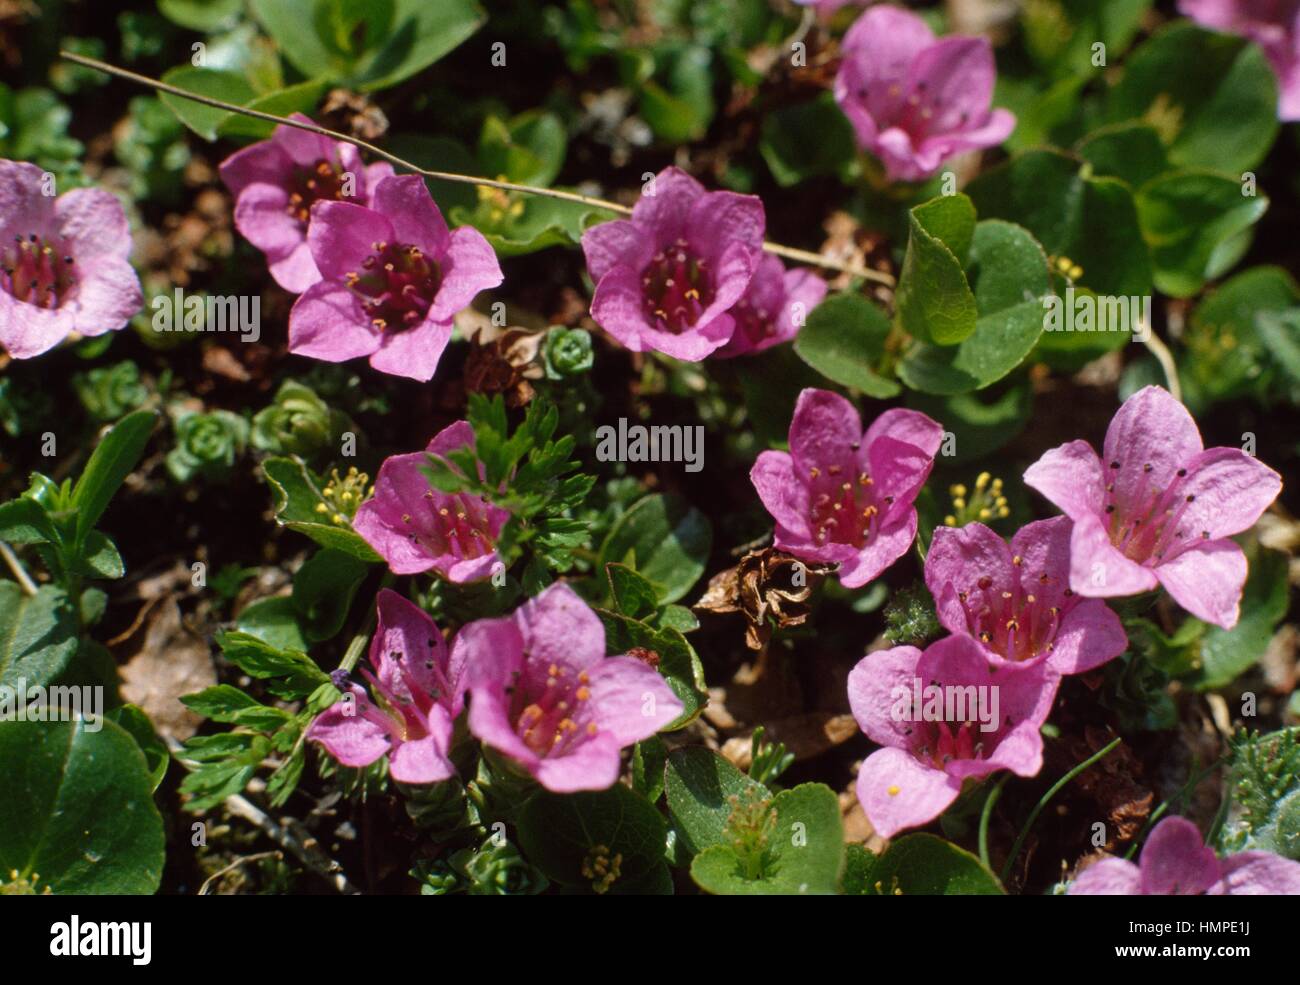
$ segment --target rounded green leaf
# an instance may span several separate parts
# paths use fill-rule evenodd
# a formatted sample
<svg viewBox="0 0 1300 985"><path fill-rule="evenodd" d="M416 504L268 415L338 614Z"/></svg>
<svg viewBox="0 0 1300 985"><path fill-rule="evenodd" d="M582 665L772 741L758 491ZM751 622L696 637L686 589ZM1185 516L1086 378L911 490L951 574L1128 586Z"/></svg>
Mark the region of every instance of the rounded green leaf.
<svg viewBox="0 0 1300 985"><path fill-rule="evenodd" d="M996 876L974 855L934 835L919 833L906 836L890 843L887 849L874 860L864 878L866 895L1003 895L1004 891Z"/></svg>
<svg viewBox="0 0 1300 985"><path fill-rule="evenodd" d="M21 679L29 687L44 686L56 680L65 670L77 651L77 631L75 614L65 592L51 585L40 586L34 596L27 596L15 582L0 580L0 683L15 688Z"/></svg>
<svg viewBox="0 0 1300 985"><path fill-rule="evenodd" d="M164 859L163 822L153 802L150 772L135 740L119 726L106 720L99 731L90 731L85 721L69 722L0 722L0 762L6 763L5 794L0 800L0 872L12 872L58 894L150 894L159 886Z"/></svg>
<svg viewBox="0 0 1300 985"><path fill-rule="evenodd" d="M834 382L857 389L876 399L887 399L897 395L900 389L896 382L878 374L874 368L884 353L884 344L891 327L889 318L879 307L860 295L841 292L824 301L813 310L794 341L794 350L807 364Z"/></svg>
<svg viewBox="0 0 1300 985"><path fill-rule="evenodd" d="M897 287L897 312L902 327L916 339L937 345L950 346L959 343L975 330L978 311L963 269L971 243L975 224L975 210L970 199L963 195L940 196L909 211L909 240Z"/></svg>
<svg viewBox="0 0 1300 985"><path fill-rule="evenodd" d="M661 603L675 602L687 593L703 573L712 542L711 524L703 514L676 496L656 494L641 499L624 514L611 530L600 550L599 567L612 563L625 563L653 584Z"/></svg>

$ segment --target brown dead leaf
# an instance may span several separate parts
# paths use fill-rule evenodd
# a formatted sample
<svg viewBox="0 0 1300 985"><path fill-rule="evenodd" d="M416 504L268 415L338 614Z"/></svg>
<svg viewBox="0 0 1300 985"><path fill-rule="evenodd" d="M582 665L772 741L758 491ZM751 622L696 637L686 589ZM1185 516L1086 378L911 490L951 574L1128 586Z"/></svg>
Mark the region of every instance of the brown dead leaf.
<svg viewBox="0 0 1300 985"><path fill-rule="evenodd" d="M180 703L179 698L216 684L217 677L208 645L184 626L176 599L169 597L150 604L143 626L129 638L138 642L136 651L120 668L123 698L143 709L161 735L183 741L194 734L202 718Z"/></svg>

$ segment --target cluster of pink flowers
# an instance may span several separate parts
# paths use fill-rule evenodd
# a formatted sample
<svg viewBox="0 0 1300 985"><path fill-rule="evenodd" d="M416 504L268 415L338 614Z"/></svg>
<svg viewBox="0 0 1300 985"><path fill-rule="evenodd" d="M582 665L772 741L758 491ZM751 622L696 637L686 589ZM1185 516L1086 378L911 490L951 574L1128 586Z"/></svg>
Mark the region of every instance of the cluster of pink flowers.
<svg viewBox="0 0 1300 985"><path fill-rule="evenodd" d="M431 379L451 335L453 317L482 291L501 285L503 278L495 253L481 233L467 226L450 231L420 176L396 176L384 162L363 167L356 147L294 127L280 125L271 138L237 152L220 165L221 176L236 198L235 223L240 232L266 255L271 276L285 289L301 294L289 314L289 351L334 363L364 356L380 372L422 381ZM311 122L299 113L293 119Z"/></svg>
<svg viewBox="0 0 1300 985"><path fill-rule="evenodd" d="M340 672L335 679L344 697L316 718L307 734L343 765L365 767L387 755L390 774L400 782L419 784L438 782L457 775L453 759L453 729L469 695L468 729L474 737L506 757L548 790L564 793L609 788L618 778L622 750L651 736L681 716L683 705L656 669L633 655L606 656L604 628L599 618L568 586L558 582L523 604L509 617L473 621L460 629L450 647L428 614L392 591L382 590L377 598L378 624L369 655L372 668L359 672L370 683L370 693Z"/></svg>
<svg viewBox="0 0 1300 985"><path fill-rule="evenodd" d="M1204 448L1194 421L1180 402L1156 386L1130 396L1109 425L1103 459L1081 440L1049 451L1025 473L1025 482L1048 497L1066 515L1027 524L1008 543L982 523L936 530L925 561L925 579L948 637L923 651L905 645L867 655L850 673L848 698L862 731L882 746L861 766L857 796L877 831L885 837L933 820L956 799L965 781L1002 769L1033 777L1042 765L1041 733L1062 676L1090 671L1123 652L1129 643L1119 618L1102 600L1164 586L1189 613L1229 629L1235 624L1246 573L1245 555L1228 537L1250 528L1281 490L1279 475L1237 448ZM917 411L887 410L864 431L854 406L827 390L805 390L797 402L789 434L789 452L764 451L750 477L776 525L775 545L805 561L837 564L842 585L858 588L875 578L908 550L918 532L914 499L928 476L944 435L939 425ZM996 690L997 721L976 722L968 705L955 720L924 715L919 701L892 701L890 694L913 695L912 681L944 691Z"/></svg>

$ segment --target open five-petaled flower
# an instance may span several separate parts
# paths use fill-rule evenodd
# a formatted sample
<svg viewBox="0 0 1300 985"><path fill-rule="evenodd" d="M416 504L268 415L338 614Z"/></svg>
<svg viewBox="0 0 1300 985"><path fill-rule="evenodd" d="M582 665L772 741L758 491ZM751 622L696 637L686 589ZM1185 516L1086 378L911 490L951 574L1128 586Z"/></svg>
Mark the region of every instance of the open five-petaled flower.
<svg viewBox="0 0 1300 985"><path fill-rule="evenodd" d="M839 564L838 578L845 587L859 587L877 576L907 551L917 532L916 496L928 476L944 433L940 425L916 410L890 409L878 417L864 433L857 410L847 399L829 391L809 388L800 393L789 431L789 453L768 450L760 454L751 472L752 481L765 507L776 521L775 546L803 560Z"/></svg>
<svg viewBox="0 0 1300 985"><path fill-rule="evenodd" d="M680 359L698 362L727 343L736 329L730 309L743 297L762 255L765 213L758 197L722 191L708 192L692 177L672 166L656 175L632 211L631 219L598 224L583 233L582 243L590 274L597 285L590 310L594 321L632 351L656 350Z"/></svg>
<svg viewBox="0 0 1300 985"><path fill-rule="evenodd" d="M433 620L422 610L393 591L384 588L377 596L378 625L368 655L375 672L363 668L360 673L370 684L373 701L362 686L339 681L346 696L316 718L306 737L321 743L334 758L346 766L365 767L388 753L391 777L405 783L430 783L448 779L456 773L448 757L454 723L463 706L463 667L451 653Z"/></svg>
<svg viewBox="0 0 1300 985"><path fill-rule="evenodd" d="M356 147L297 127L279 125L270 139L257 142L229 156L219 167L221 178L235 197L234 222L241 234L266 255L270 274L282 288L298 294L321 279L306 239L312 206L318 201L348 201L367 206L377 182L394 173L387 161L365 166ZM305 123L312 122L299 112L290 118Z"/></svg>
<svg viewBox="0 0 1300 985"><path fill-rule="evenodd" d="M458 660L467 666L470 697L469 728L481 741L514 760L549 790L560 793L607 788L618 780L621 749L651 736L680 715L684 707L661 675L645 661L629 655L605 657L605 632L599 617L566 585L557 582L507 617L475 621L460 630L453 647Z"/></svg>
<svg viewBox="0 0 1300 985"><path fill-rule="evenodd" d="M1186 409L1165 390L1151 385L1130 396L1110 422L1100 460L1090 445L1078 439L1045 453L1024 475L1025 483L1039 491L1072 519L1070 588L1087 597L1109 597L1137 594L1162 585L1179 604L1196 617L1228 629L1236 624L1248 565L1244 554L1228 537L1249 529L1281 491L1281 479L1275 472L1238 448L1225 447L1204 448L1197 425Z"/></svg>
<svg viewBox="0 0 1300 985"><path fill-rule="evenodd" d="M1186 819L1174 816L1163 820L1153 828L1143 847L1138 864L1116 858L1105 858L1088 866L1069 886L1070 895L1300 895L1300 863L1269 852L1252 850L1217 858L1213 850L1204 844L1196 826Z"/></svg>
<svg viewBox="0 0 1300 985"><path fill-rule="evenodd" d="M876 832L887 839L901 830L925 824L943 812L959 796L964 782L1006 769L1022 777L1036 776L1043 761L1040 729L1050 710L1060 678L1041 665L991 665L981 645L966 635L952 635L933 644L923 652L908 645L867 654L848 675L848 694L852 713L866 735L881 746L862 763L857 783L857 797Z"/></svg>
<svg viewBox="0 0 1300 985"><path fill-rule="evenodd" d="M432 487L426 474L430 455L444 456L452 450L474 445L473 429L463 420L444 428L431 441L425 451L392 456L383 462L377 477L373 496L359 507L352 527L386 560L394 574L416 574L432 570L454 583L470 582L487 578L500 563L494 547L509 514L506 510L469 493L445 493Z"/></svg>
<svg viewBox="0 0 1300 985"><path fill-rule="evenodd" d="M132 239L124 210L114 195L99 189L74 189L53 198L53 177L32 164L0 159L0 345L14 358L30 358L52 349L72 333L93 337L122 328L143 305L140 283L128 260Z"/></svg>
<svg viewBox="0 0 1300 985"><path fill-rule="evenodd" d="M295 302L289 317L289 348L294 353L333 362L366 356L375 370L422 381L430 380L451 335L453 317L481 291L498 286L504 279L494 252L482 234L469 226L450 231L421 177L412 175L383 178L377 185L369 207L348 202L326 201L313 205L307 240L321 277Z"/></svg>
<svg viewBox="0 0 1300 985"><path fill-rule="evenodd" d="M952 633L966 633L981 641L993 662L1045 663L1058 674L1073 674L1089 670L1122 653L1128 641L1118 616L1100 599L1082 598L1069 587L1071 521L1064 516L1027 524L1013 536L1010 546L991 529L977 521L959 528L937 527L925 563L925 580L935 600L939 621Z"/></svg>
<svg viewBox="0 0 1300 985"><path fill-rule="evenodd" d="M860 145L880 158L890 180L920 181L934 174L945 160L960 152L994 146L1013 131L1016 117L1004 109L990 109L996 70L990 42L980 37L951 36L937 40L922 17L897 7L883 5L870 8L849 28L842 45L844 59L835 81L834 96L854 127Z"/></svg>

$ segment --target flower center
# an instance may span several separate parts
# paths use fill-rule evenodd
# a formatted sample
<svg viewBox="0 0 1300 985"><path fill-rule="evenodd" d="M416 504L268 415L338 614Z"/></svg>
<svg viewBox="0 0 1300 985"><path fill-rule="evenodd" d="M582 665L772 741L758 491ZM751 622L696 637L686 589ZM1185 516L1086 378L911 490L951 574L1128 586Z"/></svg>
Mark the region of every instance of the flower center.
<svg viewBox="0 0 1300 985"><path fill-rule="evenodd" d="M26 238L15 236L13 244L3 251L0 267L0 285L17 300L48 309L57 309L76 282L73 256L62 255L34 232Z"/></svg>
<svg viewBox="0 0 1300 985"><path fill-rule="evenodd" d="M937 769L943 769L951 760L976 760L985 758L986 748L991 746L982 735L978 723L966 722L956 725L941 721L932 723L930 737L915 750L917 757Z"/></svg>
<svg viewBox="0 0 1300 985"><path fill-rule="evenodd" d="M556 664L550 664L544 691L518 713L515 722L516 733L537 756L562 755L578 735L596 735L597 728L594 722L589 722L584 729L575 720L575 716L581 716L582 705L590 699L589 680L585 672L578 673L575 680L566 680L567 669Z"/></svg>
<svg viewBox="0 0 1300 985"><path fill-rule="evenodd" d="M1142 465L1138 483L1132 495L1122 500L1116 492L1115 474L1123 467L1121 462L1113 461L1108 464L1112 480L1107 485L1104 500L1104 513L1108 522L1108 532L1111 542L1131 560L1146 565L1160 564L1167 556L1174 556L1198 540L1209 539L1209 531L1195 529L1184 521L1184 515L1196 496L1185 491L1188 469L1180 468L1170 483L1164 489L1156 489L1150 479L1154 467L1149 463Z"/></svg>
<svg viewBox="0 0 1300 985"><path fill-rule="evenodd" d="M433 490L427 490L424 494L430 508L416 518L408 513L402 515L403 524L412 525L411 540L422 545L434 556L451 556L459 560L477 558L489 553L494 549L490 527L489 507L483 499L462 493L438 496Z"/></svg>
<svg viewBox="0 0 1300 985"><path fill-rule="evenodd" d="M812 502L810 520L818 544L838 543L861 547L867 543L879 521L880 510L875 501L874 482L867 472L860 472L855 479L842 478L844 469L838 465L830 465L824 474L820 468L814 467L810 470ZM892 497L886 497L885 504L892 503Z"/></svg>
<svg viewBox="0 0 1300 985"><path fill-rule="evenodd" d="M360 300L373 326L381 331L400 331L414 327L422 322L432 304L441 283L441 274L437 263L425 256L419 248L413 245L379 242L372 244L374 252L363 261L360 272L350 272L345 275L345 284Z"/></svg>
<svg viewBox="0 0 1300 985"><path fill-rule="evenodd" d="M965 612L970 630L988 647L1008 660L1026 661L1054 649L1054 639L1059 629L1062 609L1026 590L1023 577L1014 579L1012 590L995 590L990 577L982 576L974 587L957 593ZM1044 572L1028 582L1044 592L1054 579ZM1019 570L1023 562L1017 555L1012 562ZM1073 598L1074 593L1068 587L1064 593L1067 599Z"/></svg>
<svg viewBox="0 0 1300 985"><path fill-rule="evenodd" d="M337 164L320 158L314 165L295 167L290 179L291 190L287 212L305 227L308 223L312 205L318 201L339 201L348 197L350 179Z"/></svg>
<svg viewBox="0 0 1300 985"><path fill-rule="evenodd" d="M706 269L707 263L691 251L686 241L679 239L674 245L657 253L642 273L643 297L643 309L647 317L663 330L677 334L695 325L700 315L713 300L714 292L711 276Z"/></svg>

